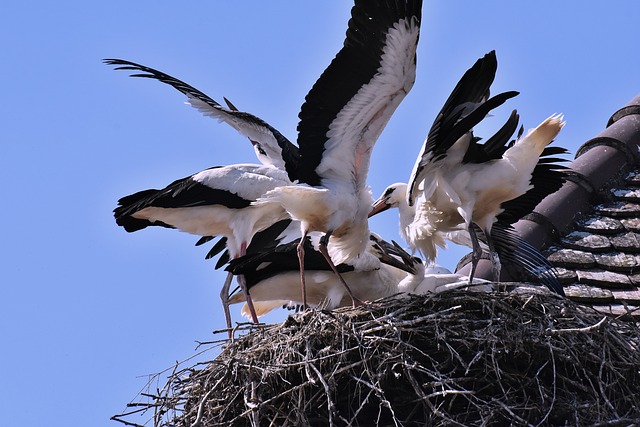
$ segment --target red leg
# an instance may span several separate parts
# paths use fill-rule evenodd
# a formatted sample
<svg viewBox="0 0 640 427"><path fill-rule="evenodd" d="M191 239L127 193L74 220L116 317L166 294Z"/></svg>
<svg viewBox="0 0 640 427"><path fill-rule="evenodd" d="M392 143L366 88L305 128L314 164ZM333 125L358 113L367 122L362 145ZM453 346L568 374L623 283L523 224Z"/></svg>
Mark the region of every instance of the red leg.
<svg viewBox="0 0 640 427"><path fill-rule="evenodd" d="M331 234L331 232L327 232L320 240L319 245L319 249L322 254L327 261L334 273L336 274L340 281L346 289L352 300L352 305L354 308L358 306L364 305L362 301L355 297L348 285L341 275L338 271L328 253L327 245Z"/></svg>
<svg viewBox="0 0 640 427"><path fill-rule="evenodd" d="M307 234L306 230L303 234L297 247L297 253L299 261L300 274L301 284L302 304L302 308L304 311L307 307L306 288L304 269L304 243L306 239Z"/></svg>
<svg viewBox="0 0 640 427"><path fill-rule="evenodd" d="M251 317L253 322L257 324L259 321L249 292L247 288L245 279L243 275L238 275L237 281L239 285L245 296L245 299L250 312ZM247 245L245 241L241 245L240 257L246 254L246 249Z"/></svg>
<svg viewBox="0 0 640 427"><path fill-rule="evenodd" d="M229 291L233 276L233 273L228 273L227 278L226 278L220 293L220 297L222 302L227 328L230 330L228 332L230 340L233 337L231 316L229 308Z"/></svg>

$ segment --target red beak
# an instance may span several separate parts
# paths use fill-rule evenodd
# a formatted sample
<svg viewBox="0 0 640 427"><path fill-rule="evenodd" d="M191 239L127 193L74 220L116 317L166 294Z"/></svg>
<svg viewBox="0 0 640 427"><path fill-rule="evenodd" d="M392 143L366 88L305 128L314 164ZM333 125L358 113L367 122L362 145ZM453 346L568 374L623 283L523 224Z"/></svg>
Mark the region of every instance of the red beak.
<svg viewBox="0 0 640 427"><path fill-rule="evenodd" d="M369 219L373 216L390 208L391 206L387 204L382 198L375 201L372 206L372 210L370 212L368 216Z"/></svg>

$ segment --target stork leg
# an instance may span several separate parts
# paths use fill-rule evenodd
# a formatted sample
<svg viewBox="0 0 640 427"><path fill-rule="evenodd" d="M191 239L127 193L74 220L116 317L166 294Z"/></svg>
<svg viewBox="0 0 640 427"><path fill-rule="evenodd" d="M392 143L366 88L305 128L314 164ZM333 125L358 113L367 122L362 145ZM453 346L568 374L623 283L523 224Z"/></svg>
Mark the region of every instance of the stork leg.
<svg viewBox="0 0 640 427"><path fill-rule="evenodd" d="M257 324L259 322L252 300L249 292L246 285L246 281L244 275L238 275L237 280L240 287L245 296L246 302L250 312L251 317L253 322Z"/></svg>
<svg viewBox="0 0 640 427"><path fill-rule="evenodd" d="M331 232L327 232L319 241L319 249L322 254L327 261L334 273L336 274L340 281L346 289L352 300L352 305L354 308L358 306L363 305L362 301L355 297L350 288L346 282L338 271L335 265L329 255L327 247Z"/></svg>
<svg viewBox="0 0 640 427"><path fill-rule="evenodd" d="M228 328L229 340L233 337L231 316L229 306L229 291L231 283L233 278L233 273L229 272L221 290L220 295L221 299L227 327Z"/></svg>
<svg viewBox="0 0 640 427"><path fill-rule="evenodd" d="M473 285L473 280L475 273L476 268L479 261L481 259L482 251L473 223L469 223L468 230L471 239L472 245L472 258L471 263L472 261L471 271L469 275L469 285Z"/></svg>
<svg viewBox="0 0 640 427"><path fill-rule="evenodd" d="M302 310L305 310L307 308L306 287L304 269L304 253L305 255L304 247L304 243L306 239L307 233L306 231L303 231L302 236L297 246L297 253L299 261L300 277L301 283L302 305Z"/></svg>
<svg viewBox="0 0 640 427"><path fill-rule="evenodd" d="M237 280L240 287L245 297L246 302L249 309L252 320L255 324L259 323L257 315L249 292L247 287L246 282L244 275L238 275ZM246 251L247 243L243 242L241 245L240 256L246 255Z"/></svg>
<svg viewBox="0 0 640 427"><path fill-rule="evenodd" d="M489 248L489 252L490 258L492 265L492 280L497 283L500 279L501 267L501 263L497 252L494 247L493 240L490 234L490 232L484 231L487 241Z"/></svg>

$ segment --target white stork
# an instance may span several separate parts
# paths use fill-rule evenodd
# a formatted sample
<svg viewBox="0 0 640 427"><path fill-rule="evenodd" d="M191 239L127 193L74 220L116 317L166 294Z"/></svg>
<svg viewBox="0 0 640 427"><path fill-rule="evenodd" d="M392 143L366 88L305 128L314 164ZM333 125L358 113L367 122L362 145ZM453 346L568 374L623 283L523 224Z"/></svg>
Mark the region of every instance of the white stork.
<svg viewBox="0 0 640 427"><path fill-rule="evenodd" d="M224 97L228 109L221 105L209 96L183 81L155 69L130 61L119 59L104 59L106 64L115 66L116 70L138 71L131 77L137 77L154 79L171 86L187 96L187 102L205 115L226 123L235 129L252 143L257 158L263 165L270 166L286 171L292 182L296 178L298 157L298 148L293 144L276 129L255 115L240 111ZM220 234L224 237L207 253L207 259L219 253L228 246L233 256L239 256L242 252L238 246L237 239L230 230L237 227L237 222L228 224L228 231ZM221 291L221 296L227 327L231 329L231 317L228 307L229 289L233 275L229 273ZM225 263L229 257L229 250L221 256L216 268ZM204 235L195 245L199 245L213 239L214 236ZM219 202L219 198L213 198L210 202L214 205ZM252 185L252 181L248 180L247 185ZM257 320L257 316L252 315L253 320ZM223 216L219 221L225 221ZM229 235L231 240L227 245ZM195 223L191 226L198 228Z"/></svg>
<svg viewBox="0 0 640 427"><path fill-rule="evenodd" d="M246 248L254 234L287 217L286 212L278 206L255 206L251 203L273 188L291 183L286 172L270 166L243 164L210 168L185 178L177 180L160 190L154 189L141 191L119 199L119 206L113 211L117 224L132 232L151 226L160 226L178 229L191 234L202 236L215 236L220 235L226 237L226 245L232 258L244 255ZM220 294L223 301L227 326L231 325L230 315L228 309L228 296L232 276L229 275ZM253 320L258 322L251 303L251 299L248 295L247 299ZM247 292L243 277L239 276L238 281L243 291Z"/></svg>
<svg viewBox="0 0 640 427"><path fill-rule="evenodd" d="M471 130L492 110L518 93L506 91L489 99L489 88L494 79L497 63L494 52L489 52L465 73L438 115L429 133L416 162L408 184L398 183L388 187L374 204L371 215L390 207L399 207L400 232L413 250L419 250L429 262L435 259L437 246L443 246L446 238L468 233L473 248L471 282L481 253L481 247L476 232L476 226L481 230L492 257L495 279L499 276L500 266L492 234L494 227L499 228L503 255L523 264L530 273L549 270L551 266L537 251L513 234L509 224L530 212L543 197L561 187L563 178L555 159L547 156L564 153L564 149L546 148L564 126L561 116L554 115L507 147L507 142L517 127L518 117L514 110L505 124L494 136L481 145ZM561 286L550 276L546 286L562 294ZM504 221L496 223L502 213Z"/></svg>
<svg viewBox="0 0 640 427"><path fill-rule="evenodd" d="M376 141L396 108L412 87L415 79L416 49L419 36L422 0L408 0L392 2L378 0L356 0L352 10L344 45L307 95L299 116L298 135L299 161L296 185L278 187L259 199L257 205L275 204L283 207L293 219L300 221L303 236L313 231L324 233L319 248L350 295L354 306L358 300L334 266L346 262L377 265L379 260L367 253L369 234L367 218L373 198L366 182L371 152ZM298 248L303 305L306 304L303 237Z"/></svg>

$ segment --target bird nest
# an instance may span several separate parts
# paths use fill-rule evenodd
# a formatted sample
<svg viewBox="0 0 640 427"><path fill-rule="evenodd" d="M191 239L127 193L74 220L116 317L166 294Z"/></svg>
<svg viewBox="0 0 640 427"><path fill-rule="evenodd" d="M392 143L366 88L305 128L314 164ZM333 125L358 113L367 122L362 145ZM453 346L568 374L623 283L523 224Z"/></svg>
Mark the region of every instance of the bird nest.
<svg viewBox="0 0 640 427"><path fill-rule="evenodd" d="M176 367L162 388L144 394L146 401L130 404L135 409L113 418L131 426L133 414L145 413L156 426L326 426L521 425L632 425L640 422L640 329L634 320L610 317L556 296L538 292L477 292L450 291L441 294L384 299L364 308L329 311L312 310L292 315L282 324L250 327L245 335L223 345L221 353L213 360L187 368Z"/></svg>

